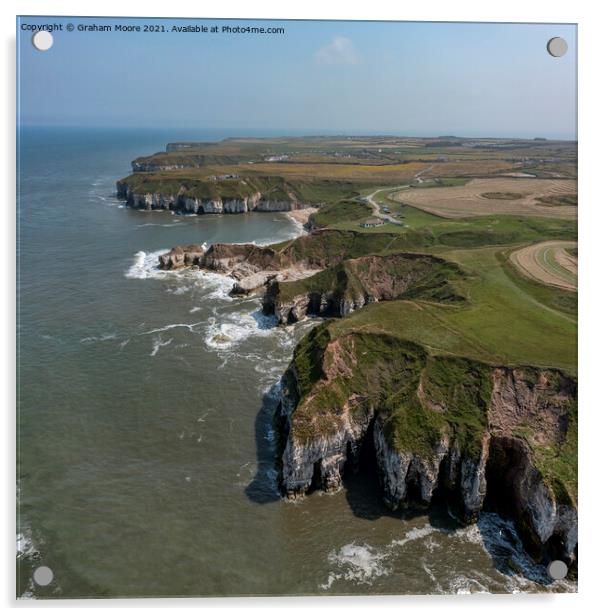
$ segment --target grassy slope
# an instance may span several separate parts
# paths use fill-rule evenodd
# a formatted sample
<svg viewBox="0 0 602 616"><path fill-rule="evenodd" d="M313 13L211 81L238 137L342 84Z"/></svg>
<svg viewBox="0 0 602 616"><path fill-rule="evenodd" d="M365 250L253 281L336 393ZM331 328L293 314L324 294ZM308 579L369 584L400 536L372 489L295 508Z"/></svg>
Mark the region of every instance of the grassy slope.
<svg viewBox="0 0 602 616"><path fill-rule="evenodd" d="M425 255L418 257L401 253L394 253L376 261L372 266L377 269L382 289L388 287L393 292L393 284L387 284L394 280L410 280L408 287L403 292L399 290L399 298L420 298L445 302L456 302L462 300L454 282L462 276L460 269L450 263ZM285 303L300 295L318 294L331 296L338 301L345 300L352 300L356 297L369 294L372 287L370 279L374 274L365 260L346 260L337 265L326 269L310 277L294 281L279 283L279 300Z"/></svg>
<svg viewBox="0 0 602 616"><path fill-rule="evenodd" d="M314 178L285 178L277 176L251 175L241 178L212 181L207 179L210 174L206 169L196 174L188 170L166 171L154 173L135 173L121 180L135 193L152 193L175 194L184 193L188 196L205 200L212 199L238 199L250 196L258 192L271 200L291 201L290 193L295 195L298 200L304 203L329 203L338 201L344 196L353 197L359 193L356 186L352 181Z"/></svg>
<svg viewBox="0 0 602 616"><path fill-rule="evenodd" d="M509 365L525 364L560 368L572 374L576 373L576 314L571 315L555 309L542 301L539 285L530 283L525 279L519 287L508 275L498 257L499 249L489 247L476 250L464 250L444 253L447 258L460 264L469 274L469 280L456 283L469 299L468 304L460 306L441 305L419 300L388 302L371 305L332 325L334 333L367 329L384 332L423 344L433 352L469 357L490 363Z"/></svg>

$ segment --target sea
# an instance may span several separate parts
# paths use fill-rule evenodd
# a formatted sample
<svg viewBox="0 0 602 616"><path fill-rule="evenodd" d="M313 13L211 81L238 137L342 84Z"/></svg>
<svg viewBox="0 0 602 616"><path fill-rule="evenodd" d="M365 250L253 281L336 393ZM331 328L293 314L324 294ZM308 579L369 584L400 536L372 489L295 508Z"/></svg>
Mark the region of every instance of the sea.
<svg viewBox="0 0 602 616"><path fill-rule="evenodd" d="M184 216L165 212L132 210L116 197L115 181L130 173L131 159L164 150L168 141L213 140L240 135L239 131L22 127L18 136L18 247L17 572L17 595L22 598L169 597L264 595L450 594L576 591L574 582L553 581L525 552L512 524L487 511L476 524L461 527L447 510L390 512L383 504L374 468L347 478L341 491L333 494L314 493L294 504L281 499L277 487L276 440L272 419L280 391L280 379L299 340L317 323L311 319L283 328L262 314L258 297L230 298L232 281L220 275L196 271L163 272L157 269L157 256L177 244L227 242L275 243L305 233L286 213ZM34 583L33 572L40 566L50 567L54 578L46 587Z"/></svg>

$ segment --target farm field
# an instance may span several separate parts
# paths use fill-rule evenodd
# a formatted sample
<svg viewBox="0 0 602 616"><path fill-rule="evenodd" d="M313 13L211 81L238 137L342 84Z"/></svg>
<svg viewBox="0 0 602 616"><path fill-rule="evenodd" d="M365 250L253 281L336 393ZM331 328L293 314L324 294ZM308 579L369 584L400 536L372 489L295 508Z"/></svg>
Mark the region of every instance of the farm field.
<svg viewBox="0 0 602 616"><path fill-rule="evenodd" d="M574 291L577 289L577 258L567 251L576 248L576 242L546 241L525 247L515 251L510 255L510 259L513 264L521 273L542 283Z"/></svg>
<svg viewBox="0 0 602 616"><path fill-rule="evenodd" d="M414 188L400 191L392 195L392 199L426 211L435 215L450 218L457 218L498 214L547 217L556 218L574 218L577 214L577 207L570 205L548 205L539 200L548 198L575 194L577 189L576 180L566 179L561 180L516 178L482 178L472 180L463 186L438 187L426 189Z"/></svg>

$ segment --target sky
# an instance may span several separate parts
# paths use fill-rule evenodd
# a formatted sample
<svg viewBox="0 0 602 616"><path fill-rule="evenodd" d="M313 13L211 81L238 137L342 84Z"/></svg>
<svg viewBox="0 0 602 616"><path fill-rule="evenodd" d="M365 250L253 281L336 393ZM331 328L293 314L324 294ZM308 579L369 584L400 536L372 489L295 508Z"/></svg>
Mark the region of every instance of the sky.
<svg viewBox="0 0 602 616"><path fill-rule="evenodd" d="M372 134L576 138L576 49L577 29L575 25L312 21L178 20L156 19L23 17L17 20L18 121L23 125L108 127L201 128L239 130L245 134L280 131L284 134ZM42 53L33 47L29 28L45 24L63 24L63 31L55 31L52 48ZM224 33L220 30L224 27L282 27L285 34ZM546 42L557 35L568 42L568 53L556 59L546 51ZM115 32L115 24L165 26L165 32ZM171 32L172 26L218 26L219 32ZM113 25L112 32L80 32L79 24ZM65 30L68 23L74 24L74 32Z"/></svg>

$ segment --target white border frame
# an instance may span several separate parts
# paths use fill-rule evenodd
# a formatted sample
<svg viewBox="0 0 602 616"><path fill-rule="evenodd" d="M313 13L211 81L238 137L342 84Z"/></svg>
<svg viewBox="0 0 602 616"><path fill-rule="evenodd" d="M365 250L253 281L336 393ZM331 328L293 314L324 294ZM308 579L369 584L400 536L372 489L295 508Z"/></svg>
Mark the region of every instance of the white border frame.
<svg viewBox="0 0 602 616"><path fill-rule="evenodd" d="M551 614L577 609L595 608L600 566L600 532L598 520L602 499L600 495L597 457L602 426L598 387L601 340L597 306L598 274L596 249L600 242L597 231L602 228L602 199L597 198L597 180L600 173L600 111L602 107L600 79L600 25L594 3L589 0L574 0L570 3L536 0L505 0L496 4L473 0L435 1L408 4L379 0L353 5L349 2L306 0L298 5L272 0L249 1L235 0L212 4L182 0L135 2L131 0L109 0L87 5L74 0L3 2L1 25L5 52L3 114L5 142L1 149L5 215L3 222L2 314L5 327L0 372L4 404L2 493L1 576L4 605L27 610L65 608L115 610L119 613L129 608L134 610L192 608L214 611L244 607L257 614L276 611L339 610L360 614L371 608L387 610L417 609L455 614L486 609L492 614L542 609ZM383 597L231 599L15 601L15 521L14 498L15 472L15 211L15 19L16 14L35 15L192 17L433 21L474 21L578 23L579 53L579 228L580 274L579 297L579 386L581 416L579 436L580 478L580 516L579 593L575 595L479 595L456 597Z"/></svg>

